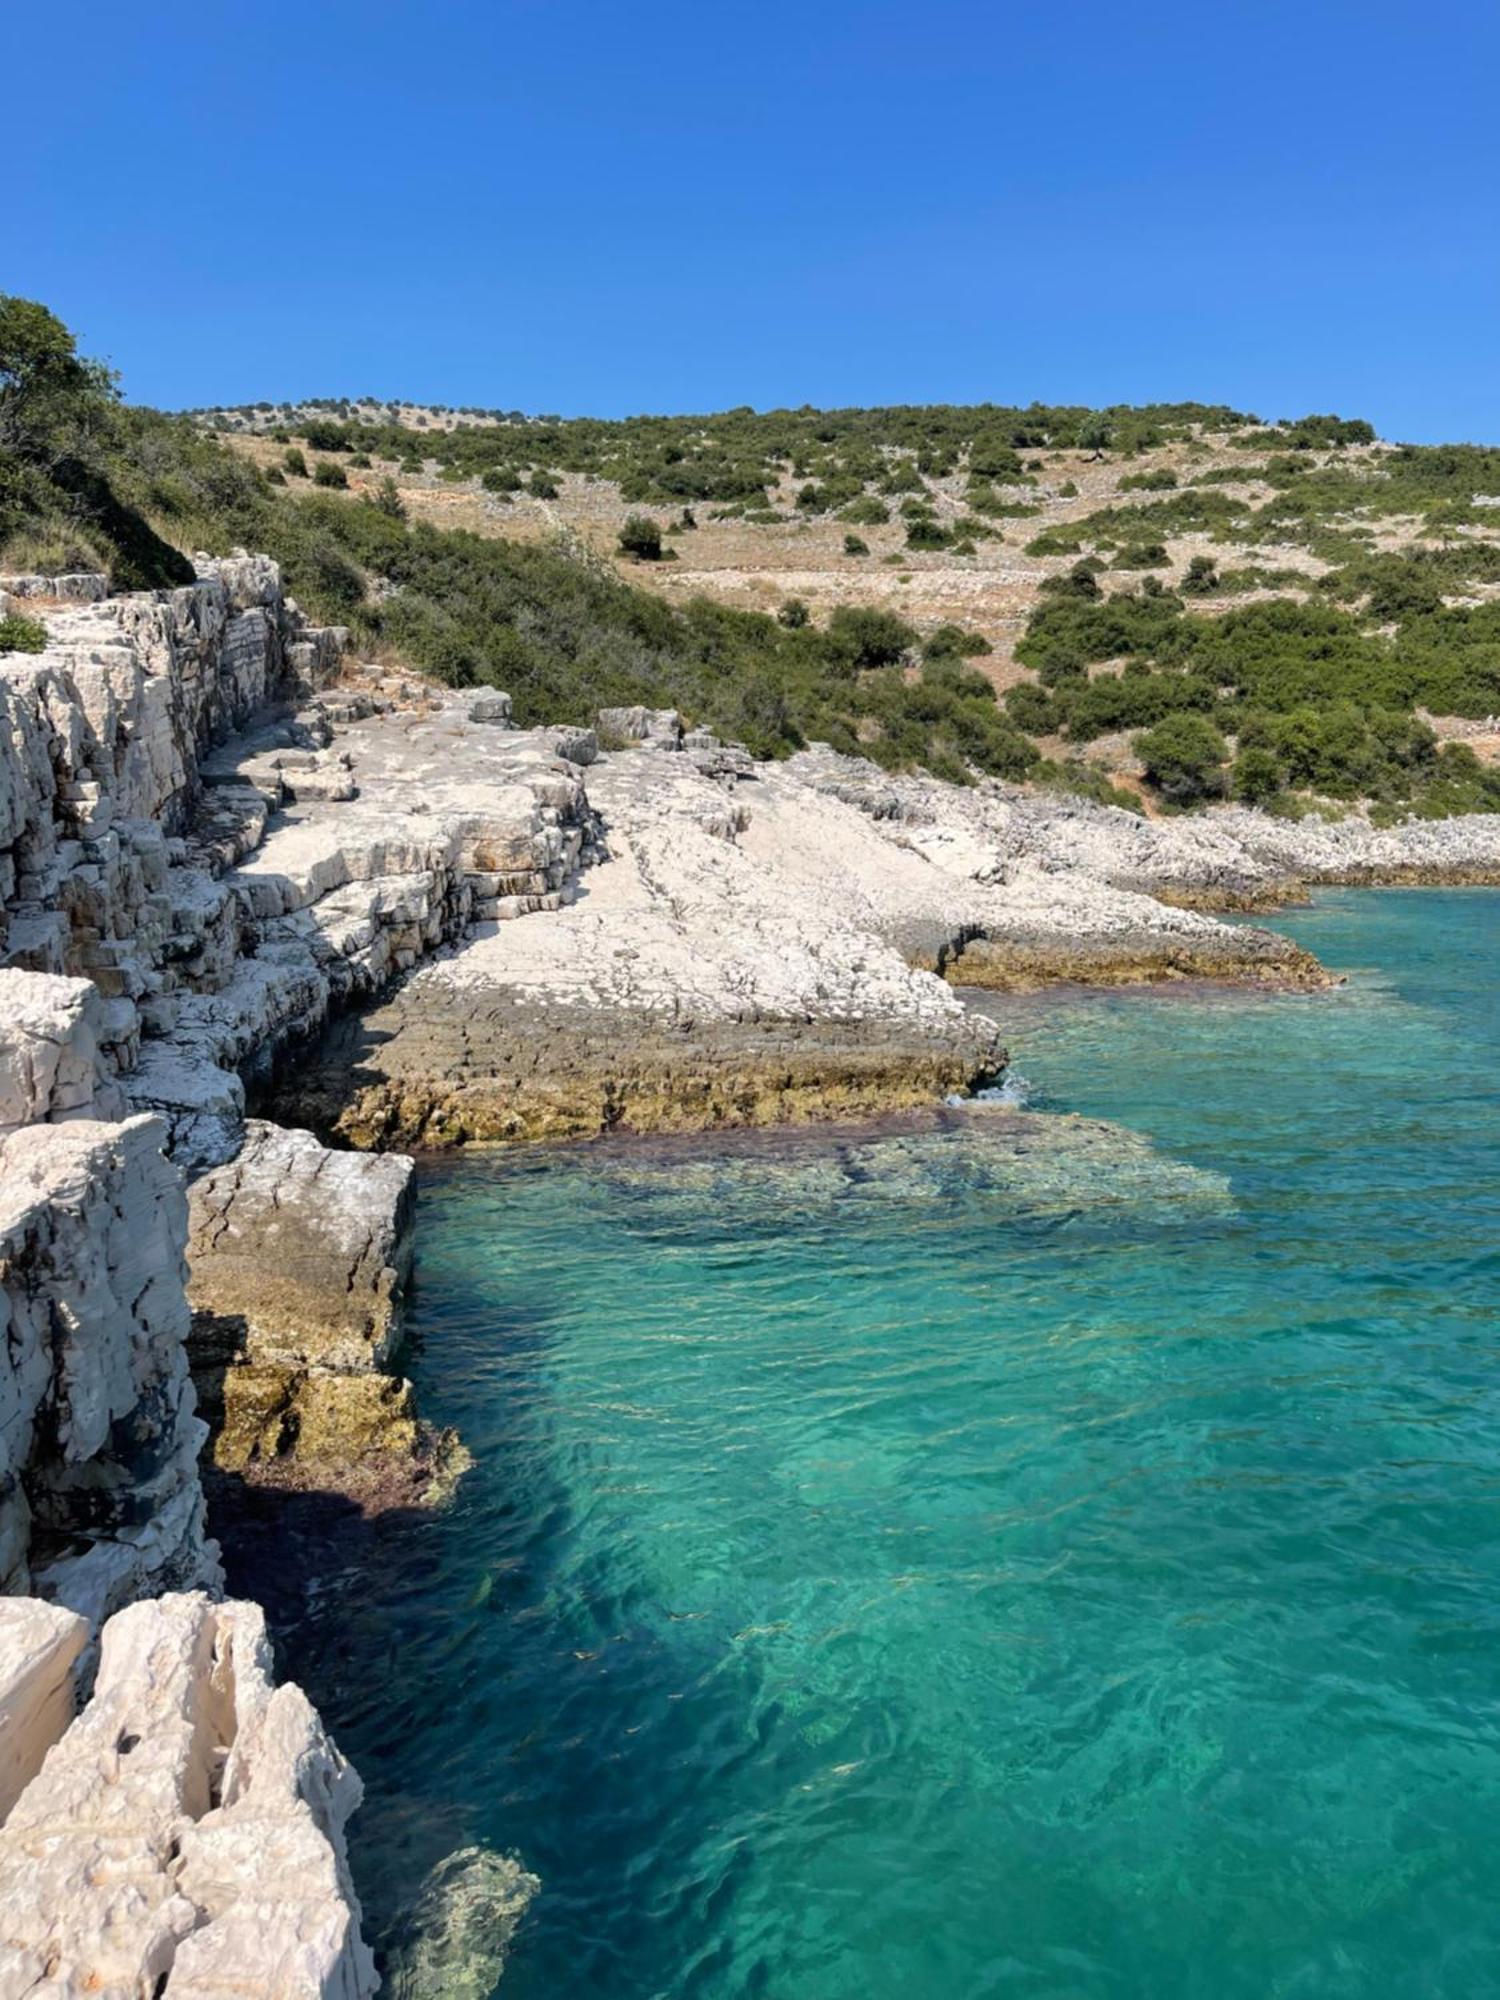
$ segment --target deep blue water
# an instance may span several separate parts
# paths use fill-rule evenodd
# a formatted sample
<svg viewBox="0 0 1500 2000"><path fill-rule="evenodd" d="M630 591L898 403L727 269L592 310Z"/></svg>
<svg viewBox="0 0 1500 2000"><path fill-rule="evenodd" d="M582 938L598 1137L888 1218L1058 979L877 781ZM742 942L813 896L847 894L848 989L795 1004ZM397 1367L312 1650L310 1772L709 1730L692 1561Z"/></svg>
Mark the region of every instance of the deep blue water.
<svg viewBox="0 0 1500 2000"><path fill-rule="evenodd" d="M543 1883L511 1946L504 2000L766 1995L771 2000L1249 2000L1500 1996L1500 898L1482 891L1333 894L1281 925L1352 979L1329 998L1249 998L1212 992L996 1002L1036 1111L957 1119L941 1133L470 1157L425 1177L413 1370L427 1412L462 1429L477 1464L446 1514L389 1528L356 1582L334 1577L285 1650L368 1781L355 1847L371 1928L397 1943L422 1874L446 1849L479 1842L519 1856Z"/></svg>

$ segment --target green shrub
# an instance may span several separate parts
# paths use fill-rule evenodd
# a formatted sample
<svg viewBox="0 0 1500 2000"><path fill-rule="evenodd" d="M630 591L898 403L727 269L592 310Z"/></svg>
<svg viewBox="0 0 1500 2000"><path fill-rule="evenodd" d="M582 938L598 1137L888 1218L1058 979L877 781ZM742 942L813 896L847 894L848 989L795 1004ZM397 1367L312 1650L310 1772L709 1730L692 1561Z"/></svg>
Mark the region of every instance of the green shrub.
<svg viewBox="0 0 1500 2000"><path fill-rule="evenodd" d="M1166 547L1160 542L1149 542L1126 547L1116 554L1111 567L1117 570L1141 570L1168 566L1170 561Z"/></svg>
<svg viewBox="0 0 1500 2000"><path fill-rule="evenodd" d="M638 561L659 561L662 557L662 531L659 523L651 517L640 515L630 515L619 532L618 539L620 550Z"/></svg>
<svg viewBox="0 0 1500 2000"><path fill-rule="evenodd" d="M1220 588L1220 581L1213 559L1201 554L1191 558L1185 575L1179 587L1184 595L1203 595L1212 594Z"/></svg>
<svg viewBox="0 0 1500 2000"><path fill-rule="evenodd" d="M1059 712L1048 689L1031 682L1020 682L1006 691L1005 704L1007 712L1020 729L1031 735L1046 735L1054 733L1061 727Z"/></svg>
<svg viewBox="0 0 1500 2000"><path fill-rule="evenodd" d="M929 662L951 659L958 660L989 655L993 650L989 641L980 633L954 623L945 623L938 626L924 641L922 649L924 659Z"/></svg>
<svg viewBox="0 0 1500 2000"><path fill-rule="evenodd" d="M292 446L283 453L283 464L285 471L298 477L305 478L309 477L309 468L304 454L300 447Z"/></svg>
<svg viewBox="0 0 1500 2000"><path fill-rule="evenodd" d="M988 479L998 479L1006 483L1013 483L1023 478L1023 466L1019 455L1006 437L995 431L975 437L969 452L970 472Z"/></svg>
<svg viewBox="0 0 1500 2000"><path fill-rule="evenodd" d="M47 629L41 622L15 613L0 617L0 653L41 653L47 644Z"/></svg>
<svg viewBox="0 0 1500 2000"><path fill-rule="evenodd" d="M1177 712L1136 737L1133 745L1145 768L1146 777L1168 803L1185 807L1223 794L1223 768L1229 749L1221 731L1204 715Z"/></svg>
<svg viewBox="0 0 1500 2000"><path fill-rule="evenodd" d="M928 517L919 517L909 522L906 540L907 547L919 550L941 550L950 547L951 536L934 520Z"/></svg>
<svg viewBox="0 0 1500 2000"><path fill-rule="evenodd" d="M846 556L857 557L867 556L870 552L869 546L860 536L850 533L843 537L843 550Z"/></svg>
<svg viewBox="0 0 1500 2000"><path fill-rule="evenodd" d="M313 474L313 482L316 487L335 489L347 489L349 484L346 471L341 465L329 460L320 460L315 463Z"/></svg>
<svg viewBox="0 0 1500 2000"><path fill-rule="evenodd" d="M1089 413L1078 426L1076 442L1079 448L1089 452L1095 460L1101 459L1113 440L1112 425L1102 413Z"/></svg>
<svg viewBox="0 0 1500 2000"><path fill-rule="evenodd" d="M913 628L893 613L866 607L840 606L833 611L825 630L830 653L855 672L898 664L916 643L917 636Z"/></svg>
<svg viewBox="0 0 1500 2000"><path fill-rule="evenodd" d="M857 526L875 526L884 524L890 520L890 511L883 501L873 495L862 494L840 510L838 518L842 522Z"/></svg>
<svg viewBox="0 0 1500 2000"><path fill-rule="evenodd" d="M1096 601L1102 594L1096 578L1096 564L1081 559L1067 571L1046 577L1037 588L1040 595Z"/></svg>
<svg viewBox="0 0 1500 2000"><path fill-rule="evenodd" d="M899 457L891 463L880 482L881 492L891 496L926 492L926 487L914 460L907 457Z"/></svg>
<svg viewBox="0 0 1500 2000"><path fill-rule="evenodd" d="M1256 745L1241 749L1234 762L1231 774L1231 790L1236 799L1252 806L1264 806L1283 789L1285 777L1281 766L1273 751Z"/></svg>
<svg viewBox="0 0 1500 2000"><path fill-rule="evenodd" d="M1144 473L1127 475L1119 481L1119 491L1146 491L1155 492L1172 490L1178 487L1178 478L1174 471L1165 468Z"/></svg>
<svg viewBox="0 0 1500 2000"><path fill-rule="evenodd" d="M810 624L810 613L807 605L802 599L790 598L782 603L777 612L778 622L788 630L801 630Z"/></svg>
<svg viewBox="0 0 1500 2000"><path fill-rule="evenodd" d="M1046 760L1038 764L1029 775L1042 788L1088 799L1096 803L1128 811L1138 816L1144 816L1144 807L1135 793L1113 784L1104 771L1073 756L1060 762Z"/></svg>

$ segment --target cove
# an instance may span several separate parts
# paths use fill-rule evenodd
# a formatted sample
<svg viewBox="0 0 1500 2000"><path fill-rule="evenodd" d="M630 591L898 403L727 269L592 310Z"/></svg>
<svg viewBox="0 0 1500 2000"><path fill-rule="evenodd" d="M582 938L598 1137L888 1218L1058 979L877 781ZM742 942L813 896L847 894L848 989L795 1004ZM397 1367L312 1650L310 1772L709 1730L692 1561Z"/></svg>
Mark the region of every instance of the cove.
<svg viewBox="0 0 1500 2000"><path fill-rule="evenodd" d="M1330 996L1271 998L1213 990L993 1000L1033 1107L872 1134L471 1155L424 1173L411 1368L428 1415L461 1428L476 1464L446 1513L383 1527L351 1575L331 1566L279 1647L368 1783L356 1854L368 1930L400 1961L421 1879L446 1851L477 1843L518 1856L543 1884L508 1946L505 2000L605 1997L1202 2000L1500 1993L1500 1338L1500 903L1487 891L1334 892L1277 925L1351 979ZM499 1958L477 1949L441 1990L488 1994Z"/></svg>

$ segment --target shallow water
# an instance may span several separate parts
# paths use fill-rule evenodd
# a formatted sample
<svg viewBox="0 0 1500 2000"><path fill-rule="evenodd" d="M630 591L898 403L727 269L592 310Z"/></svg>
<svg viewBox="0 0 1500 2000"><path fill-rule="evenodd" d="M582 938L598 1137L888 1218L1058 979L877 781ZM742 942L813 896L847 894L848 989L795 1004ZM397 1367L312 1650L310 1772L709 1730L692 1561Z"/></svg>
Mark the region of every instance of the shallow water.
<svg viewBox="0 0 1500 2000"><path fill-rule="evenodd" d="M773 2000L960 2000L992 1994L1087 2000L1500 1995L1500 1095L1500 898L1482 891L1333 894L1280 926L1355 978L1329 998L1248 998L1213 992L997 1002L1035 1107L881 1137L469 1158L425 1177L413 1373L429 1415L460 1426L478 1462L449 1513L387 1530L357 1582L333 1578L282 1647L368 1781L355 1852L371 1926L395 1950L424 1873L447 1851L477 1843L517 1856L543 1883L510 1945L504 2000L767 1995ZM468 1973L424 1990L486 1993L495 1971L478 1946Z"/></svg>

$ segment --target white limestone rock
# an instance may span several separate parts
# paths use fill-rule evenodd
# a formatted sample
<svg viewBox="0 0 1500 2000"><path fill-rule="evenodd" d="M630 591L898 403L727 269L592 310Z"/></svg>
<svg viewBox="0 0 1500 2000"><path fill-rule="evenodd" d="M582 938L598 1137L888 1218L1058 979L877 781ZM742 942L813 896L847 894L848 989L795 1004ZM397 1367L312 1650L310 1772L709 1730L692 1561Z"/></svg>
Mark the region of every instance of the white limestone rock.
<svg viewBox="0 0 1500 2000"><path fill-rule="evenodd" d="M74 1715L73 1668L89 1637L88 1621L64 1608L30 1597L0 1597L0 1823L39 1769L50 1747L62 1736Z"/></svg>
<svg viewBox="0 0 1500 2000"><path fill-rule="evenodd" d="M162 1128L155 1119L139 1117L115 1125L84 1120L25 1128L0 1139L0 1321L9 1363L0 1376L0 1548L6 1552L5 1590L38 1589L94 1621L149 1590L220 1581L216 1551L206 1539L197 1458L206 1429L196 1416L185 1351L189 1314L184 1292L186 1205L179 1174L161 1153ZM48 1552L40 1567L31 1551L40 1532Z"/></svg>
<svg viewBox="0 0 1500 2000"><path fill-rule="evenodd" d="M139 1602L115 1615L104 1629L95 1691L17 1799L0 1831L0 1996L98 1994L200 2000L253 1993L268 2000L362 2000L378 1985L347 1866L343 1830L362 1790L299 1688L275 1686L260 1607L190 1593Z"/></svg>
<svg viewBox="0 0 1500 2000"><path fill-rule="evenodd" d="M0 1135L34 1123L82 1117L112 1119L124 1114L124 1098L106 1063L104 1050L111 1033L103 999L94 983L83 979L57 978L20 970L0 970Z"/></svg>

